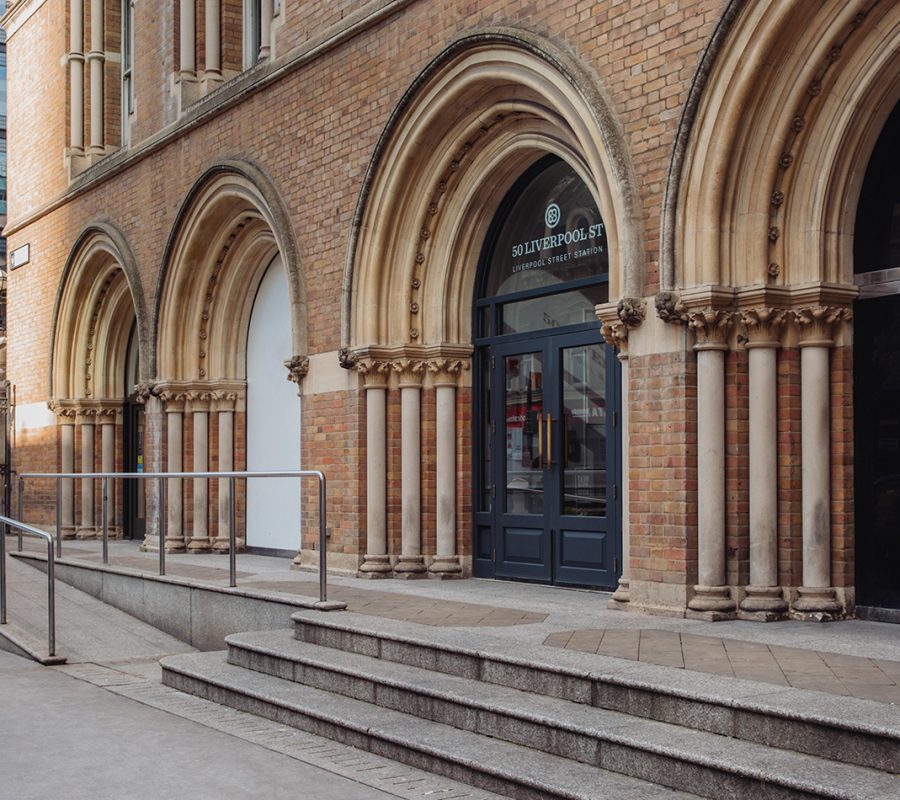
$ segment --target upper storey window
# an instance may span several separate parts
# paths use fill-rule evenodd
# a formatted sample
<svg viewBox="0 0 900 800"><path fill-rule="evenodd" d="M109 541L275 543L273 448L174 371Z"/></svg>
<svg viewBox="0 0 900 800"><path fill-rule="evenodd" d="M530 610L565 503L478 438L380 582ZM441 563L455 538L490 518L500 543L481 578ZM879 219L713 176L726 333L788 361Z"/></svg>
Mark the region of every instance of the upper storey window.
<svg viewBox="0 0 900 800"><path fill-rule="evenodd" d="M178 73L176 79L180 113L192 103L238 73L270 58L272 53L272 23L276 10L276 0L178 0L176 5L177 15Z"/></svg>
<svg viewBox="0 0 900 800"><path fill-rule="evenodd" d="M130 131L134 106L133 69L133 0L122 0L121 19L121 80L122 142L123 146L130 144Z"/></svg>

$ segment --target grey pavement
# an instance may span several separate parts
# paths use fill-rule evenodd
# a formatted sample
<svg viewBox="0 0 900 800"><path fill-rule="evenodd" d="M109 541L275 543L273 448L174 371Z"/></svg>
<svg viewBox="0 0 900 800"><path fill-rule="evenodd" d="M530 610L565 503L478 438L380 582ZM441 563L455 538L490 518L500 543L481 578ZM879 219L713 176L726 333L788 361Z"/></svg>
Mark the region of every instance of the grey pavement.
<svg viewBox="0 0 900 800"><path fill-rule="evenodd" d="M8 653L0 653L0 728L3 732L1 797L13 800L43 800L54 797L76 800L195 798L237 799L255 797L325 800L374 800L393 796L230 735L125 698Z"/></svg>

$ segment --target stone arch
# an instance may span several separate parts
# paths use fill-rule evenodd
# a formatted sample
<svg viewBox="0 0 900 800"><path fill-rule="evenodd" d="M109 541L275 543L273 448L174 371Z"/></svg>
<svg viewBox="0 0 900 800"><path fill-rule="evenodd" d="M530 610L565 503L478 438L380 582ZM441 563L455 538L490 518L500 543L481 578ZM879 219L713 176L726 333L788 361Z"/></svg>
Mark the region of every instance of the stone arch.
<svg viewBox="0 0 900 800"><path fill-rule="evenodd" d="M140 380L147 378L149 359L149 329L142 286L134 257L125 239L117 229L108 223L96 223L86 227L78 237L64 268L54 308L49 381L51 398L55 400L89 399L94 400L121 400L125 388L116 381L123 381L128 341L132 325L136 326L140 359Z"/></svg>
<svg viewBox="0 0 900 800"><path fill-rule="evenodd" d="M819 4L762 0L728 11L697 79L703 90L682 125L683 167L671 171L667 188L668 206L662 233L663 288L709 285L742 286L752 285L785 286L812 283L848 283L852 275L852 239L855 210L865 166L884 122L900 95L900 6L884 0L832 0Z"/></svg>
<svg viewBox="0 0 900 800"><path fill-rule="evenodd" d="M343 341L349 348L467 342L471 338L471 303L479 252L492 216L505 193L528 166L550 152L569 162L593 190L606 224L610 245L610 297L639 296L643 293L643 236L636 181L622 129L596 80L581 63L546 40L518 30L497 29L467 36L452 44L426 68L407 92L380 139L359 203L344 284Z"/></svg>
<svg viewBox="0 0 900 800"><path fill-rule="evenodd" d="M158 347L153 369L159 379L169 381L204 381L245 378L246 333L256 289L267 267L279 253L282 257L291 296L292 336L293 352L284 357L307 354L306 291L296 245L287 213L274 186L260 170L246 163L229 161L212 166L194 185L180 209L175 226L167 243L157 289L154 338Z"/></svg>

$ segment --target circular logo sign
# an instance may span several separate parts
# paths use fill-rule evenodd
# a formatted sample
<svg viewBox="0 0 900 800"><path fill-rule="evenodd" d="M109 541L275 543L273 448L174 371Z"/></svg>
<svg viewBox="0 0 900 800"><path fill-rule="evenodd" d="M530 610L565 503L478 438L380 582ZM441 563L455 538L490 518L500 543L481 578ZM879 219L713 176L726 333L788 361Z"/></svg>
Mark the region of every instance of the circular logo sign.
<svg viewBox="0 0 900 800"><path fill-rule="evenodd" d="M561 217L561 212L559 207L556 203L552 203L546 208L545 215L545 224L551 229L556 227L560 221Z"/></svg>

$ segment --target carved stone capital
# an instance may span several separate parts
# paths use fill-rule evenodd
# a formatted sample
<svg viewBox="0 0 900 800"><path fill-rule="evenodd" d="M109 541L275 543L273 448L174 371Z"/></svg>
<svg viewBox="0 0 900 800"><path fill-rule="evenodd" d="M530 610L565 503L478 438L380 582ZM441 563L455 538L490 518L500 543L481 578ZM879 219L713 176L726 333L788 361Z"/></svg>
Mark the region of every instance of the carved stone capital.
<svg viewBox="0 0 900 800"><path fill-rule="evenodd" d="M185 406L189 399L189 392L180 387L168 387L162 387L159 391L159 396L163 403L165 412L170 413L184 413Z"/></svg>
<svg viewBox="0 0 900 800"><path fill-rule="evenodd" d="M390 362L385 360L373 359L358 359L354 367L363 379L366 388L386 388L390 370Z"/></svg>
<svg viewBox="0 0 900 800"><path fill-rule="evenodd" d="M406 357L391 360L390 365L391 370L397 374L401 388L404 386L420 386L422 382L425 372L426 362L422 359Z"/></svg>
<svg viewBox="0 0 900 800"><path fill-rule="evenodd" d="M73 424L77 413L77 408L70 401L64 400L52 399L48 401L48 408L59 418L62 424Z"/></svg>
<svg viewBox="0 0 900 800"><path fill-rule="evenodd" d="M284 365L288 371L287 380L297 384L299 397L301 395L302 383L303 378L308 374L309 368L309 359L305 356L295 355L284 361Z"/></svg>
<svg viewBox="0 0 900 800"><path fill-rule="evenodd" d="M687 322L687 309L681 297L675 293L667 291L663 291L658 293L655 298L655 305L657 316L665 322L672 323L680 323Z"/></svg>
<svg viewBox="0 0 900 800"><path fill-rule="evenodd" d="M812 305L793 310L793 317L800 329L800 337L799 346L819 346L830 347L833 343L834 327L842 321L849 321L852 317L852 309L836 306Z"/></svg>
<svg viewBox="0 0 900 800"><path fill-rule="evenodd" d="M601 335L608 344L617 348L623 352L627 352L629 327L619 319L615 320L604 320L601 324Z"/></svg>
<svg viewBox="0 0 900 800"><path fill-rule="evenodd" d="M747 348L778 346L781 329L787 315L785 310L766 307L757 307L740 311L740 319L747 332Z"/></svg>
<svg viewBox="0 0 900 800"><path fill-rule="evenodd" d="M145 404L153 393L153 385L148 382L142 382L137 384L134 388L133 396L135 401L140 404Z"/></svg>
<svg viewBox="0 0 900 800"><path fill-rule="evenodd" d="M626 297L619 300L617 307L617 315L620 321L629 329L638 327L646 318L646 305L643 299Z"/></svg>
<svg viewBox="0 0 900 800"><path fill-rule="evenodd" d="M358 356L347 347L341 347L338 352L338 361L341 368L348 370L355 368L359 360Z"/></svg>
<svg viewBox="0 0 900 800"><path fill-rule="evenodd" d="M697 339L696 349L726 349L728 332L732 324L734 315L732 311L707 307L708 308L693 309L686 313L686 321L689 328L695 332Z"/></svg>
<svg viewBox="0 0 900 800"><path fill-rule="evenodd" d="M433 381L435 385L451 385L455 386L462 371L468 367L468 363L460 359L445 358L429 359L426 364L426 368L433 377Z"/></svg>

